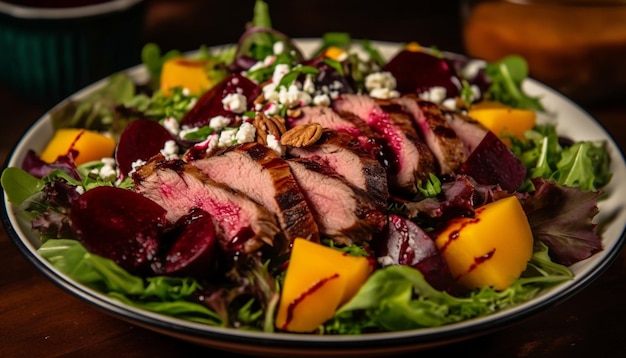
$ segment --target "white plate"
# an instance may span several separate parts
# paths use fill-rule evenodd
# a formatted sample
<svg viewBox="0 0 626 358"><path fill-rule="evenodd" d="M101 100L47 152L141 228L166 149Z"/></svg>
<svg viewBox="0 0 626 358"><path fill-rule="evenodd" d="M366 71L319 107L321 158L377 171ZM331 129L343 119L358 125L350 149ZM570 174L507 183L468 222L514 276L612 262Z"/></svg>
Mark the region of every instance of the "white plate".
<svg viewBox="0 0 626 358"><path fill-rule="evenodd" d="M164 334L208 346L233 352L272 356L317 356L324 354L373 356L383 354L387 355L438 346L457 341L464 340L502 328L565 300L583 288L602 273L620 252L625 240L626 209L624 210L626 194L626 165L623 156L615 142L601 125L574 103L555 91L533 80L528 80L524 85L528 93L541 96L545 107L554 114L559 133L580 140L605 140L612 159L613 179L605 189L609 198L599 203L600 213L596 218L603 230L602 235L603 251L571 267L575 275L574 279L542 293L539 297L518 306L487 316L441 327L398 332L367 334L356 336L327 336L250 332L214 327L186 321L157 314L124 305L78 283L58 271L38 254L39 238L30 229L30 223L22 222L15 216L15 209L4 195L2 218L9 235L24 256L46 276L65 290L116 317ZM48 112L32 126L17 144L6 166L20 166L28 150L41 151L53 133L50 117ZM398 51L398 44L377 42L376 45L387 58ZM317 47L317 40L302 39L296 41L305 54L309 54ZM147 73L141 65L127 71L137 79L147 79ZM79 99L104 84L104 79L72 96Z"/></svg>

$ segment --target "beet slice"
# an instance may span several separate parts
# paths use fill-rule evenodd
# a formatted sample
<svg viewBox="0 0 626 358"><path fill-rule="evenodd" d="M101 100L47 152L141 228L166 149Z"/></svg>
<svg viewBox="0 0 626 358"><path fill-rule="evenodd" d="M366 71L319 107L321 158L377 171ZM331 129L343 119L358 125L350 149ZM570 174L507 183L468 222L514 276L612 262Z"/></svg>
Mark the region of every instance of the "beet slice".
<svg viewBox="0 0 626 358"><path fill-rule="evenodd" d="M500 185L501 188L509 192L514 192L522 185L526 178L527 170L523 164L499 138L494 133L490 131L485 136L478 146L471 153L465 163L460 166L459 173L467 175L473 178L477 183L487 185Z"/></svg>
<svg viewBox="0 0 626 358"><path fill-rule="evenodd" d="M461 81L454 68L446 59L421 51L402 50L397 54L383 67L383 71L388 71L396 78L397 86L397 90L402 93L414 93L419 94L426 91L432 87L438 86L446 88L447 93L445 98L453 98L459 95L462 87Z"/></svg>
<svg viewBox="0 0 626 358"><path fill-rule="evenodd" d="M186 215L181 217L175 224L173 230L168 234L173 241L171 245L164 251L159 262L155 263L152 267L157 274L202 277L207 277L218 271L219 265L219 244L212 218L209 213L199 208L192 208L190 212Z"/></svg>
<svg viewBox="0 0 626 358"><path fill-rule="evenodd" d="M71 226L76 233L78 239L88 251L100 256L111 259L131 273L142 274L149 274L151 262L158 252L159 242L167 225L166 210L153 201L136 192L115 187L99 186L86 192L77 198L72 205L70 213Z"/></svg>
<svg viewBox="0 0 626 358"><path fill-rule="evenodd" d="M122 177L126 177L132 169L132 165L135 161L140 160L146 161L161 151L164 147L166 142L170 140L174 140L173 136L162 126L157 122L146 119L140 119L130 123L122 133L115 153L116 161Z"/></svg>
<svg viewBox="0 0 626 358"><path fill-rule="evenodd" d="M252 108L253 101L260 93L260 87L249 79L237 73L230 75L209 90L200 97L196 103L182 118L181 124L191 127L200 127L209 125L211 118L218 116L223 116L227 118L234 118L237 114L225 109L222 101L228 94L239 93L245 96L247 100L248 109Z"/></svg>
<svg viewBox="0 0 626 358"><path fill-rule="evenodd" d="M404 265L410 266L418 270L423 274L425 279L435 288L442 290L446 290L452 287L453 283L452 277L445 262L441 256L433 240L416 224L409 219L395 214L390 214L388 222L387 234L381 241L377 242L374 248L378 257L385 257L387 264Z"/></svg>

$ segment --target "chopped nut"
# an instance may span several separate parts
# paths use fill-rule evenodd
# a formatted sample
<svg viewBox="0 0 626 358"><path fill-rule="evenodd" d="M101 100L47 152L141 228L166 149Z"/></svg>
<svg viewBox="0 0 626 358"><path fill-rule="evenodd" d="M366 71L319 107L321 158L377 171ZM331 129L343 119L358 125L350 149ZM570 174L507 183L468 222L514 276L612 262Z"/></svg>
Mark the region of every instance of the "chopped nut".
<svg viewBox="0 0 626 358"><path fill-rule="evenodd" d="M302 112L301 108L297 108L291 109L287 109L286 113L288 117L293 118L297 118L301 117L302 113Z"/></svg>
<svg viewBox="0 0 626 358"><path fill-rule="evenodd" d="M280 142L284 145L294 147L304 147L309 146L313 144L319 140L322 134L323 130L322 126L318 123L312 123L306 124L298 125L285 132L281 138Z"/></svg>
<svg viewBox="0 0 626 358"><path fill-rule="evenodd" d="M272 134L276 138L281 138L283 134L287 131L283 118L279 116L272 116L270 117L261 112L258 112L252 124L253 124L256 129L257 133L257 142L262 144L267 145L267 135Z"/></svg>

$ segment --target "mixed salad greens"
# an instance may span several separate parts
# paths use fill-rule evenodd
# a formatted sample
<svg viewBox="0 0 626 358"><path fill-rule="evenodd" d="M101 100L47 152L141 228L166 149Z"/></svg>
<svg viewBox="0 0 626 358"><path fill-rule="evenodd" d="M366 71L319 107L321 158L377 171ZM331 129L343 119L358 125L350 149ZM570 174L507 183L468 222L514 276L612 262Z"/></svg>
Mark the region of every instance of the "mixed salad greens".
<svg viewBox="0 0 626 358"><path fill-rule="evenodd" d="M503 290L485 287L460 293L435 287L422 271L407 265L391 265L377 268L353 297L315 330L315 334L356 334L440 326L486 315L532 299L542 291L573 278L568 266L602 250L601 241L592 222L603 194L602 189L611 179L610 158L603 143L571 140L558 135L555 124L538 123L522 137L509 136L511 150L527 170L527 176L515 194L523 201L534 239L533 255L520 278ZM218 280L194 276L143 275L124 268L113 260L89 252L76 236L70 218L72 203L85 192L104 186L134 190L132 175L121 175L113 160L106 158L77 165L74 160L76 152L70 151L47 163L31 151L21 168L6 168L2 174L2 186L8 198L41 237L40 254L60 271L79 282L128 305L208 325L270 332L277 331L274 319L285 275L285 258L251 257L234 265ZM173 122L183 130L176 131L180 142L192 146L230 129L236 131L247 118L254 118L258 110L248 108L238 114L240 119L220 128L206 123L189 128L183 126L190 112L210 89L235 72L258 84L270 83L279 65L286 68L275 88L279 91L323 73L333 78L325 84L341 81L358 93L371 93L367 80L369 75L380 73L388 63L372 43L353 39L346 33L325 34L319 47L309 59L305 57L291 39L272 28L267 4L259 0L255 6L253 19L237 44L213 50L205 47L191 55L173 51L163 54L156 44L144 46L142 58L149 75L148 83L137 83L125 73L112 74L105 85L83 98L66 102L50 114L55 128L81 128L109 135L117 143L131 123L145 118L170 129ZM449 110L464 114L475 104L484 101L498 102L512 108L543 112L541 99L527 95L521 87L528 74L525 61L514 55L496 63L481 63L478 71L463 72L477 63L473 60L456 58L448 59L435 49L420 49L431 61L448 64L454 76L443 75L440 68L426 68L421 78L433 77L421 85L430 88L448 87L447 95L438 101ZM202 69L211 86L195 93L179 86L164 90L161 86L164 66L169 60L182 57L203 63ZM410 201L451 207L454 201L446 191L453 180L431 174ZM371 249L366 245L336 245L322 238L324 244L352 255L371 257ZM403 215L410 206L403 200L389 202L388 212ZM279 101L274 113L283 117L296 107ZM321 102L334 100L329 93L311 92ZM429 223L421 221L425 231L431 230ZM178 153L167 153L182 156L185 148L180 147ZM394 87L384 88L387 93L393 93ZM237 139L231 139L230 145L238 145Z"/></svg>

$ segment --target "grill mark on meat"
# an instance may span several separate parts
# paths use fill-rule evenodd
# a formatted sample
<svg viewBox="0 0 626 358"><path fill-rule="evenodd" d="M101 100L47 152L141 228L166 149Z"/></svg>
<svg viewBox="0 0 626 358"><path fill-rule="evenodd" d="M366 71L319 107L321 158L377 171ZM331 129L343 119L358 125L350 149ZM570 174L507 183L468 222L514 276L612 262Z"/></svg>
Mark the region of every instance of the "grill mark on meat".
<svg viewBox="0 0 626 358"><path fill-rule="evenodd" d="M249 253L257 250L268 244L273 245L274 237L279 231L278 225L274 216L260 205L243 194L212 180L196 167L179 159L167 161L160 155L154 157L133 174L137 192L153 200L167 210L167 220L172 223L188 213L194 208L201 208L210 214L213 220L222 249L231 252Z"/></svg>
<svg viewBox="0 0 626 358"><path fill-rule="evenodd" d="M245 194L275 214L280 225L286 242L282 243L280 252L288 249L292 241L297 237L307 238L313 241L319 241L319 234L317 225L301 191L294 178L287 163L273 150L263 145L256 143L248 143L234 146L220 154L191 162L212 179Z"/></svg>
<svg viewBox="0 0 626 358"><path fill-rule="evenodd" d="M389 196L386 171L382 164L368 151L362 148L359 141L353 136L344 132L326 129L315 145L299 148L290 148L288 153L292 156L311 160L319 162L330 167L349 182L360 189L365 191L371 195L376 205L382 208L386 207Z"/></svg>
<svg viewBox="0 0 626 358"><path fill-rule="evenodd" d="M335 172L329 167L313 161L297 158L287 160L296 180L304 192L307 200L317 222L321 235L330 238L338 245L358 244L370 241L375 234L381 232L386 222L386 215L374 203L371 197L365 192L353 186Z"/></svg>
<svg viewBox="0 0 626 358"><path fill-rule="evenodd" d="M430 149L438 163L440 174L453 174L467 158L462 140L457 135L448 122L437 104L422 100L418 97L414 95L405 95L393 100L397 103L400 104L405 111L410 114L416 126L421 133L426 143Z"/></svg>
<svg viewBox="0 0 626 358"><path fill-rule="evenodd" d="M381 101L385 108L369 96L345 94L332 103L338 112L351 112L362 119L385 140L393 156L391 160L395 162L395 170L390 172L389 184L390 188L399 192L413 194L418 191L417 187L421 181L428 178L429 173L436 171L434 156L430 150L419 136L414 127L409 116L391 103Z"/></svg>

